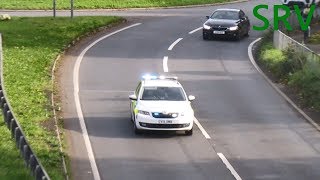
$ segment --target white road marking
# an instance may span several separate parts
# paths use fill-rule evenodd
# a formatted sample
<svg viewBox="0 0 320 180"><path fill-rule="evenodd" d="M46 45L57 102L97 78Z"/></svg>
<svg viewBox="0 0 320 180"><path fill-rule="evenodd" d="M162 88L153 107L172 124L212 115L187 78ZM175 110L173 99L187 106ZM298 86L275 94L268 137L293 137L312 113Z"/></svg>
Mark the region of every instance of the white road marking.
<svg viewBox="0 0 320 180"><path fill-rule="evenodd" d="M176 44L180 42L183 38L179 38L169 46L168 50L170 50L171 51Z"/></svg>
<svg viewBox="0 0 320 180"><path fill-rule="evenodd" d="M194 121L195 123L201 131L203 135L204 135L206 139L211 139L211 138L204 128L203 127L198 120L194 117Z"/></svg>
<svg viewBox="0 0 320 180"><path fill-rule="evenodd" d="M217 154L226 166L230 171L235 178L237 180L242 180L242 179L235 170L226 158L222 153L217 153Z"/></svg>
<svg viewBox="0 0 320 180"><path fill-rule="evenodd" d="M242 179L235 170L226 158L222 153L217 153L217 154L226 166L230 171L233 176L234 176L236 180L242 180ZM200 123L196 118L195 116L194 118L194 122L198 127L206 139L211 139L210 135L209 135ZM164 56L163 61L163 68L164 72L168 72L168 56ZM168 50L172 50L174 46L182 40L184 38L179 38L173 43L172 43L168 49ZM189 34L193 34L193 33L202 29L202 27L200 27L194 30L189 32Z"/></svg>
<svg viewBox="0 0 320 180"><path fill-rule="evenodd" d="M77 113L80 123L81 129L88 155L90 162L91 167L93 174L94 180L101 180L100 176L95 159L90 140L87 130L81 106L79 95L79 75L80 65L83 58L85 54L89 49L102 40L115 34L127 29L140 25L142 23L137 23L113 32L98 39L85 48L78 57L75 64L73 74L74 93L74 97L76 106Z"/></svg>
<svg viewBox="0 0 320 180"><path fill-rule="evenodd" d="M197 119L194 116L194 121L197 126L198 126L202 133L204 135L206 139L211 139L211 137L209 135ZM169 72L168 65L168 56L164 56L163 61L163 68L164 72ZM168 50L172 50L175 45L184 38L180 38L178 39L173 43L171 45ZM200 28L196 29L196 30L200 30L198 29ZM195 30L194 31L195 33Z"/></svg>
<svg viewBox="0 0 320 180"><path fill-rule="evenodd" d="M164 72L168 72L169 71L168 68L168 56L164 56L163 61L163 68Z"/></svg>
<svg viewBox="0 0 320 180"><path fill-rule="evenodd" d="M196 29L189 32L189 34L192 34L202 29L202 27L200 27Z"/></svg>

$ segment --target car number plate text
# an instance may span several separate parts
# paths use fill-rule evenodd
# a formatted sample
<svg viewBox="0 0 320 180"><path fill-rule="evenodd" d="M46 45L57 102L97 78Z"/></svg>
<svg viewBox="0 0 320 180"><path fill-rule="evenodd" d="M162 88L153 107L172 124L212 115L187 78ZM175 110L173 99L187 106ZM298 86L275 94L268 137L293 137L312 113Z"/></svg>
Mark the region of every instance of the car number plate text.
<svg viewBox="0 0 320 180"><path fill-rule="evenodd" d="M213 31L214 34L225 34L225 32L223 31Z"/></svg>
<svg viewBox="0 0 320 180"><path fill-rule="evenodd" d="M159 120L158 123L161 124L172 124L172 120Z"/></svg>

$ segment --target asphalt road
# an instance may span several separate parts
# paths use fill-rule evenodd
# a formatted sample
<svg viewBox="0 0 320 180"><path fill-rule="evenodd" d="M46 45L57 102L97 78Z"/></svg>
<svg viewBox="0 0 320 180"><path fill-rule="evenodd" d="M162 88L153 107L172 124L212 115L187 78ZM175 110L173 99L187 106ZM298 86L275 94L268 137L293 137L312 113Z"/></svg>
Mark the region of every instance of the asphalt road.
<svg viewBox="0 0 320 180"><path fill-rule="evenodd" d="M153 16L149 18L141 18L137 20L142 24L120 32L99 42L87 51L81 63L79 81L79 93L82 110L101 179L160 180L166 179L183 180L225 180L239 178L246 180L256 179L273 180L299 180L303 179L316 180L320 178L320 134L290 107L250 64L247 49L251 41L260 36L261 32L252 31L249 37L236 42L223 40L203 41L201 30L190 34L189 32L201 26L206 16L219 7L241 8L248 14L252 24L259 23L252 16L252 8L258 4L273 4L279 1L270 0L266 1L258 0L245 3L222 6L159 10L138 10L126 12L83 12L78 15L96 15ZM168 73L177 74L187 93L198 97L193 103L196 117L210 138L204 136L202 132L196 125L193 136L189 137L178 133L149 133L139 136L134 134L130 119L128 95L133 91L142 75L148 72L163 72L163 56L168 56ZM75 113L70 113L66 122L70 132L70 139L73 150L74 174L74 179L88 179L93 178L83 141L80 136L82 132L78 124L78 118ZM66 91L67 110L74 111L72 76L67 76L63 81ZM217 153L223 154L232 168L231 172ZM168 47L179 38L184 38L169 52ZM75 58L80 54L81 50L74 52L71 58ZM267 14L270 19L272 15L271 9ZM71 64L65 70L74 68ZM70 74L70 70L64 74Z"/></svg>

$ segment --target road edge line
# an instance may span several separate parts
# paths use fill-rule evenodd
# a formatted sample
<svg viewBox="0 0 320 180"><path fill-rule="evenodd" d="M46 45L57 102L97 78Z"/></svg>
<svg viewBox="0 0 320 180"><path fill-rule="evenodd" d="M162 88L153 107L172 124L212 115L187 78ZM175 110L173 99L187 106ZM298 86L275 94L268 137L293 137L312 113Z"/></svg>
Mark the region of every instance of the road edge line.
<svg viewBox="0 0 320 180"><path fill-rule="evenodd" d="M227 159L223 154L224 153L217 153L217 154L224 164L226 165L227 169L229 169L231 173L234 177L236 180L242 180L242 179L230 163Z"/></svg>
<svg viewBox="0 0 320 180"><path fill-rule="evenodd" d="M76 108L77 113L81 128L83 137L85 142L85 144L91 167L93 174L94 180L101 180L98 168L95 159L93 151L88 133L85 122L81 106L79 95L79 76L80 66L83 58L86 52L96 44L102 40L115 34L127 29L140 25L142 23L137 23L132 25L131 25L113 32L106 35L96 40L90 44L84 49L83 49L78 57L77 57L73 71L73 81L74 93L74 97Z"/></svg>
<svg viewBox="0 0 320 180"><path fill-rule="evenodd" d="M263 38L259 38L250 43L250 44L248 47L248 55L251 62L256 69L264 78L278 93L279 94L299 113L312 125L319 131L320 131L320 126L311 118L301 109L286 95L271 81L259 67L256 63L255 59L254 59L252 51L253 45L261 40Z"/></svg>

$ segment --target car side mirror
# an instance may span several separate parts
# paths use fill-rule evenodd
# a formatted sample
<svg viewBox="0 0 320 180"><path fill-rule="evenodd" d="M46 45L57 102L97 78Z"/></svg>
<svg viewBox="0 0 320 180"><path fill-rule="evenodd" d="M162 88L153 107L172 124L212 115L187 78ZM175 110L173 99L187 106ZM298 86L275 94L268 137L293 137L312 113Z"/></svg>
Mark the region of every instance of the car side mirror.
<svg viewBox="0 0 320 180"><path fill-rule="evenodd" d="M211 16L206 16L207 19L211 18L209 17Z"/></svg>
<svg viewBox="0 0 320 180"><path fill-rule="evenodd" d="M189 101L191 101L195 100L195 96L191 95L189 95L188 98Z"/></svg>
<svg viewBox="0 0 320 180"><path fill-rule="evenodd" d="M137 98L135 94L131 95L129 97L130 100L137 100Z"/></svg>

